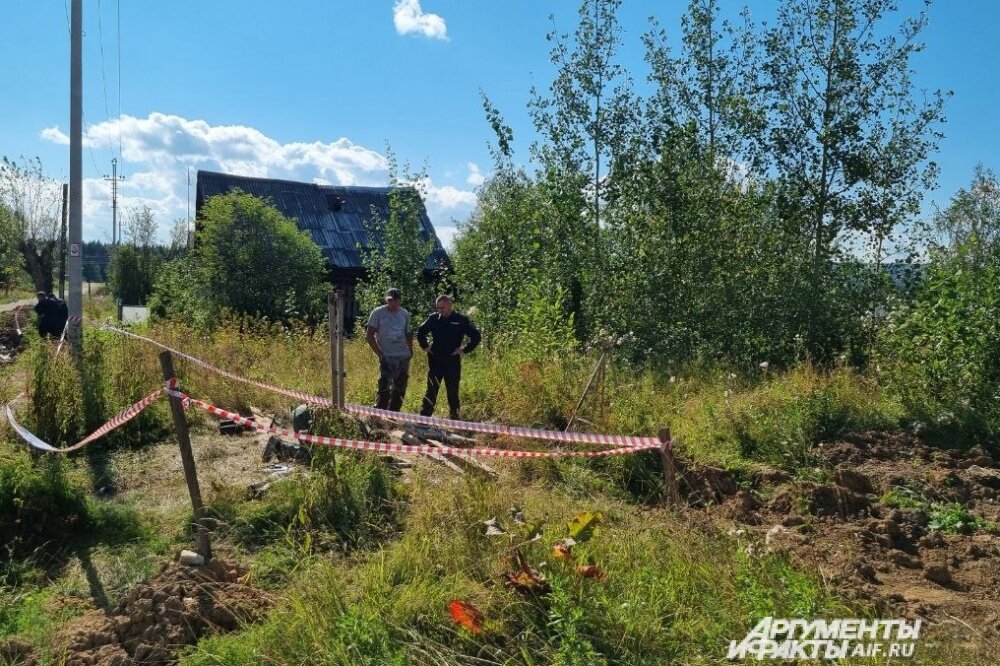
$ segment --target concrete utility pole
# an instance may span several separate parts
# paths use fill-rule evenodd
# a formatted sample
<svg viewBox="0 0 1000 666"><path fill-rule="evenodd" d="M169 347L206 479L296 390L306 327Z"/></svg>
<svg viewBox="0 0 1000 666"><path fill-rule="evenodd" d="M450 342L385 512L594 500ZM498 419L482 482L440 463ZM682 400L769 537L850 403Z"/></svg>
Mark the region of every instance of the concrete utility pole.
<svg viewBox="0 0 1000 666"><path fill-rule="evenodd" d="M112 176L104 175L103 180L112 182L112 211L113 215L112 238L112 245L115 246L121 242L121 230L117 214L117 187L119 182L125 179L117 174L117 158L112 158Z"/></svg>
<svg viewBox="0 0 1000 666"><path fill-rule="evenodd" d="M64 183L62 187L62 199L61 218L60 239L59 243L60 253L59 286L59 299L65 299L66 260L67 244L68 184Z"/></svg>
<svg viewBox="0 0 1000 666"><path fill-rule="evenodd" d="M68 308L69 312L68 335L71 347L80 356L82 339L82 177L82 0L72 0L71 19L71 61L70 132L69 237L68 266L69 290Z"/></svg>

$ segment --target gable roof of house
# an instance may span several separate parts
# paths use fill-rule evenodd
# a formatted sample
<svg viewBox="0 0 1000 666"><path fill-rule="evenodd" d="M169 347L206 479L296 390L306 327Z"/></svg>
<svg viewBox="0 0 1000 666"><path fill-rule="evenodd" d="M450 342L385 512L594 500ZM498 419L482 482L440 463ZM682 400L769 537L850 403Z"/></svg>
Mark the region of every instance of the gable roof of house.
<svg viewBox="0 0 1000 666"><path fill-rule="evenodd" d="M383 221L389 217L389 187L331 186L285 180L242 176L206 171L197 171L196 206L198 211L207 198L237 189L268 200L285 216L294 220L300 229L309 233L332 268L355 272L363 271L362 258L357 246L368 248L369 240L365 224L373 218L373 210ZM424 208L421 204L421 238L434 240L435 247L425 266L426 270L435 270L448 263L448 258ZM376 242L381 246L381 237L376 236Z"/></svg>

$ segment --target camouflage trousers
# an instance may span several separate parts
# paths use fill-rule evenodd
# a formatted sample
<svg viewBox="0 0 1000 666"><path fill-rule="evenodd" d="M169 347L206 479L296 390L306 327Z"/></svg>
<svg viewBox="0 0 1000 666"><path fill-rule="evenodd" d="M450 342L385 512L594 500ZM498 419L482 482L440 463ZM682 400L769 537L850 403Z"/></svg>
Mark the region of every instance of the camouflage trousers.
<svg viewBox="0 0 1000 666"><path fill-rule="evenodd" d="M378 383L377 395L375 407L392 411L400 411L404 399L408 381L408 375L410 362L410 358L383 358L380 362L380 373Z"/></svg>

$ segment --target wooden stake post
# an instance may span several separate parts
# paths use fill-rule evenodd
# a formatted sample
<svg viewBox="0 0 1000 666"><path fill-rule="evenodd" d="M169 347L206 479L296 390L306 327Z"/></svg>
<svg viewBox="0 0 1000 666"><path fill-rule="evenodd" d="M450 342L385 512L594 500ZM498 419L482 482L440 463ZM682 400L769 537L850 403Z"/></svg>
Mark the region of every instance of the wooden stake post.
<svg viewBox="0 0 1000 666"><path fill-rule="evenodd" d="M344 293L340 291L330 291L328 295L328 306L330 341L331 363L332 397L335 405L342 411L345 403L343 341L344 343Z"/></svg>
<svg viewBox="0 0 1000 666"><path fill-rule="evenodd" d="M198 541L198 551L204 557L206 562L211 559L211 547L209 539L208 529L205 523L205 510L203 505L183 406L181 399L174 396L168 396L178 441L186 480L194 511ZM168 381L175 377L171 353L164 350L159 356L164 379Z"/></svg>
<svg viewBox="0 0 1000 666"><path fill-rule="evenodd" d="M674 457L672 449L671 433L669 428L662 428L659 433L659 439L661 443L660 449L663 468L666 484L666 494L668 505L672 508L676 508L679 503L679 497L676 476L676 470Z"/></svg>

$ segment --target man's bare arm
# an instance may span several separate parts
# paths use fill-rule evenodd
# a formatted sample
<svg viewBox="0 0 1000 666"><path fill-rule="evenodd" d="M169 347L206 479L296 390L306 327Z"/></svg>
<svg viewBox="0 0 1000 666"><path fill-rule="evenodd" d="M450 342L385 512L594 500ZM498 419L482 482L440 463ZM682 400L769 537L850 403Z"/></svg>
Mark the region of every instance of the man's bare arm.
<svg viewBox="0 0 1000 666"><path fill-rule="evenodd" d="M376 340L376 336L377 328L368 325L366 335L366 340L373 351L379 358L382 358L382 352Z"/></svg>

